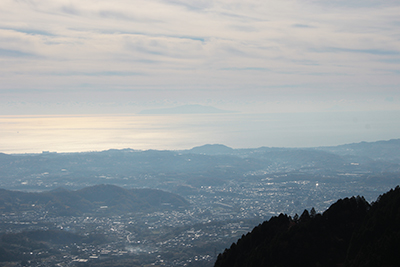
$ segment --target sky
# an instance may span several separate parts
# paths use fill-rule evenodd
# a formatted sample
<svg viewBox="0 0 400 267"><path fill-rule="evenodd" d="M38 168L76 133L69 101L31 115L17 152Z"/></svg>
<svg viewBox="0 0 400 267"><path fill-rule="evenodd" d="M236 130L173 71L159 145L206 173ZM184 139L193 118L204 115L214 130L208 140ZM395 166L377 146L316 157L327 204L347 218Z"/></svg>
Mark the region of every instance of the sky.
<svg viewBox="0 0 400 267"><path fill-rule="evenodd" d="M234 0L113 0L0 0L0 151L8 153L51 151L85 151L115 148L165 149L189 148L207 143L221 143L235 148L269 146L304 147L393 139L400 137L400 0L281 0L277 1L259 0L238 1ZM190 110L202 111L209 114L182 114ZM163 110L169 115L156 115Z"/></svg>
<svg viewBox="0 0 400 267"><path fill-rule="evenodd" d="M1 0L0 5L0 115L37 114L68 114L135 113L146 108L169 107L190 104L198 104L243 112L311 112L344 111L400 110L400 2L391 0L381 1L369 0L282 0L278 1L194 0L189 1L177 0L113 0Z"/></svg>

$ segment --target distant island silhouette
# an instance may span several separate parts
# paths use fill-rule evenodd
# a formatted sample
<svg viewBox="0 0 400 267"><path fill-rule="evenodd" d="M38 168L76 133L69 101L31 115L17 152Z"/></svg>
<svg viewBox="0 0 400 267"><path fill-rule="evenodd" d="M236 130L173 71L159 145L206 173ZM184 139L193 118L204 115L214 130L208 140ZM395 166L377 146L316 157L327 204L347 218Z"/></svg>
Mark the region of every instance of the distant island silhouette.
<svg viewBox="0 0 400 267"><path fill-rule="evenodd" d="M210 106L196 105L198 104L194 105L185 105L174 107L169 108L151 109L143 110L138 114L151 114L155 115L168 114L204 114L225 113L232 113L232 111L227 111Z"/></svg>

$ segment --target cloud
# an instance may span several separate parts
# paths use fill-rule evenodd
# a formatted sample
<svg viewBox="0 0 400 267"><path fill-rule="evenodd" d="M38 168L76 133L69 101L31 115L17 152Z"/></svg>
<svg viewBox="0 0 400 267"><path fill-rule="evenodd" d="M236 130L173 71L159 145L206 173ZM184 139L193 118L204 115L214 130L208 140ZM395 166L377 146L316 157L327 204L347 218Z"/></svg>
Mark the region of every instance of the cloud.
<svg viewBox="0 0 400 267"><path fill-rule="evenodd" d="M293 24L292 27L299 28L315 28L313 26L302 24Z"/></svg>
<svg viewBox="0 0 400 267"><path fill-rule="evenodd" d="M24 52L16 50L6 49L0 49L0 57L4 57L7 58L11 57L22 58L32 57L36 56L36 55L29 53Z"/></svg>
<svg viewBox="0 0 400 267"><path fill-rule="evenodd" d="M14 28L6 29L5 27L5 30L12 30L14 31L23 33L31 35L36 35L51 36L55 36L55 34L40 30L36 29L22 28Z"/></svg>
<svg viewBox="0 0 400 267"><path fill-rule="evenodd" d="M142 73L136 72L115 71L114 71L104 71L100 72L67 72L53 73L55 72L48 73L49 75L56 76L130 76L143 75Z"/></svg>
<svg viewBox="0 0 400 267"><path fill-rule="evenodd" d="M73 15L79 15L80 13L80 12L74 5L70 4L68 5L64 5L61 7L61 11L68 14Z"/></svg>
<svg viewBox="0 0 400 267"><path fill-rule="evenodd" d="M163 2L168 3L166 4L171 4L185 7L187 9L193 11L203 11L212 7L213 3L213 1L207 0L195 0L191 1L177 0L165 0Z"/></svg>
<svg viewBox="0 0 400 267"><path fill-rule="evenodd" d="M276 88L298 88L292 93L299 95L312 91L315 95L325 93L327 89L342 94L345 87L355 94L367 91L381 90L379 84L386 88L394 88L400 84L400 79L396 72L400 56L398 30L400 7L399 1L338 1L290 0L274 1L200 0L196 1L164 0L117 0L112 2L104 0L33 0L19 1L5 0L0 3L0 70L2 74L0 82L0 98L3 90L17 88L46 88L56 93L85 84L84 90L109 90L110 95L117 89L145 90L136 98L151 98L154 91L161 98L205 101L209 98L242 100L246 91L249 99L268 99L279 94L286 95L286 90Z"/></svg>
<svg viewBox="0 0 400 267"><path fill-rule="evenodd" d="M342 48L334 47L331 47L327 48L319 50L312 50L316 52L320 52L324 53L326 52L339 53L359 53L377 55L384 55L382 56L391 55L400 55L400 51L390 50L369 49L358 49Z"/></svg>
<svg viewBox="0 0 400 267"><path fill-rule="evenodd" d="M332 1L328 0L312 0L308 2L310 2L317 5L320 5L328 7L333 7L342 9L346 8L352 8L356 9L363 8L374 8L385 7L398 6L398 1L394 0L388 0L384 1L376 0L367 0L369 1L361 0L353 0L349 1L345 0L336 0Z"/></svg>
<svg viewBox="0 0 400 267"><path fill-rule="evenodd" d="M251 67L246 67L238 68L233 67L229 68L223 68L220 70L224 70L233 71L231 70L240 71L255 71L253 70L260 71L267 71L271 70L267 68Z"/></svg>

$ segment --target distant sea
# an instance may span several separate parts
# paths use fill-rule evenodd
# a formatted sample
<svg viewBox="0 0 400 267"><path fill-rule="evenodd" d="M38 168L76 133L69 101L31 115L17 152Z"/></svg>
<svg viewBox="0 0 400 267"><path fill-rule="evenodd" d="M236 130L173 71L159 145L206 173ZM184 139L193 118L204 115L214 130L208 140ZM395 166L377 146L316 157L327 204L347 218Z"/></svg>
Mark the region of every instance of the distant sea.
<svg viewBox="0 0 400 267"><path fill-rule="evenodd" d="M341 112L307 113L251 114L236 113L218 114L151 115L126 114L112 115L64 115L0 116L0 153L39 153L43 151L58 152L79 152L129 148L141 150L153 149L164 150L173 150L186 149L206 144L222 144L235 148L254 148L263 146L274 147L305 147L326 146L365 141L374 141L400 138L400 111L382 111L378 112Z"/></svg>

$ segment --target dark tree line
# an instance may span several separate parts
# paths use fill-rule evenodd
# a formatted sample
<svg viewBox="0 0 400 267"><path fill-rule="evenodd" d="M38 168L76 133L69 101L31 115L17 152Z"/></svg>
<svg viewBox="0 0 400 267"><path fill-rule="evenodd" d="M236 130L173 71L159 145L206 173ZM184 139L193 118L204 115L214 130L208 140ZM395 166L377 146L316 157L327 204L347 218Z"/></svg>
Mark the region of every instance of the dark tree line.
<svg viewBox="0 0 400 267"><path fill-rule="evenodd" d="M306 210L300 216L296 215L293 217L282 214L260 224L249 233L243 236L228 249L218 256L215 267L264 266L400 266L400 187L396 188L379 197L377 201L371 205L362 197L358 196L339 200L322 214L317 214L313 208L310 212Z"/></svg>

